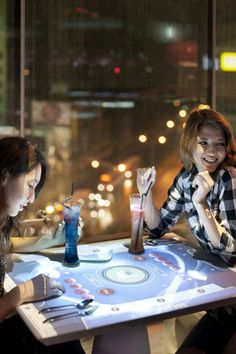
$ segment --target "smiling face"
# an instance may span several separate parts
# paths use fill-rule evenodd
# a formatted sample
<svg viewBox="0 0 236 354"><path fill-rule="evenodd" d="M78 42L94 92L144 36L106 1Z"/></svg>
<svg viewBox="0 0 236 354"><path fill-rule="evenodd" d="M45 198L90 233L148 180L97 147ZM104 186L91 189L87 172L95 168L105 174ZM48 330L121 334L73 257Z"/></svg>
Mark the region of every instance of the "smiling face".
<svg viewBox="0 0 236 354"><path fill-rule="evenodd" d="M12 177L8 174L4 183L4 193L6 197L8 207L7 210L7 215L11 216L15 216L26 207L28 203L33 203L35 199L35 188L39 182L41 177L41 173L42 169L39 163L33 170L26 174L23 174L17 177Z"/></svg>
<svg viewBox="0 0 236 354"><path fill-rule="evenodd" d="M196 166L199 172L207 171L211 173L215 172L216 170L221 164L225 160L227 153L227 149L225 137L223 132L220 128L216 128L211 126L205 126L198 130L197 143L193 151L193 159Z"/></svg>

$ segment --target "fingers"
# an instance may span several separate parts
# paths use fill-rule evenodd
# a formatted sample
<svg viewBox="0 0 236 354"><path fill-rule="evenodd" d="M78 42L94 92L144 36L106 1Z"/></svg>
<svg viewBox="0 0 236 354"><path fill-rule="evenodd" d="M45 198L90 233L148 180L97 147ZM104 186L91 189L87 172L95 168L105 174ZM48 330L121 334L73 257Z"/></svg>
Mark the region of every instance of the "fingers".
<svg viewBox="0 0 236 354"><path fill-rule="evenodd" d="M137 171L137 180L142 184L140 185L144 185L148 183L152 180L154 183L156 176L156 170L154 166L146 168L138 168Z"/></svg>
<svg viewBox="0 0 236 354"><path fill-rule="evenodd" d="M65 289L63 285L58 280L53 278L49 278L49 282L50 286L51 289L55 289L60 290L63 294L65 291Z"/></svg>
<svg viewBox="0 0 236 354"><path fill-rule="evenodd" d="M63 295L64 292L65 294L65 289L64 287L58 279L52 278L44 274L39 275L41 276L43 281L43 285L41 290L43 293L43 297L46 298L52 297L55 296L59 296Z"/></svg>
<svg viewBox="0 0 236 354"><path fill-rule="evenodd" d="M192 184L194 188L202 189L206 190L210 190L209 189L208 185L205 180L200 178L196 178L193 182L193 184Z"/></svg>
<svg viewBox="0 0 236 354"><path fill-rule="evenodd" d="M79 219L79 223L81 230L84 226L84 223L82 218L80 216Z"/></svg>
<svg viewBox="0 0 236 354"><path fill-rule="evenodd" d="M144 168L138 168L137 171L137 185L139 193L144 195L147 196L150 190L154 184L156 180L156 170L154 166L150 167Z"/></svg>
<svg viewBox="0 0 236 354"><path fill-rule="evenodd" d="M151 175L153 182L153 184L156 180L156 169L153 165L151 168Z"/></svg>
<svg viewBox="0 0 236 354"><path fill-rule="evenodd" d="M147 168L138 168L137 171L137 180L142 184L140 185L144 185L146 181L146 178Z"/></svg>
<svg viewBox="0 0 236 354"><path fill-rule="evenodd" d="M192 183L193 188L196 188L195 192L193 194L192 199L195 205L205 203L207 195L214 185L214 181L213 180L208 172L209 171L204 171L197 174Z"/></svg>
<svg viewBox="0 0 236 354"><path fill-rule="evenodd" d="M144 174L144 179L147 181L149 181L151 177L152 172L152 168L147 168Z"/></svg>
<svg viewBox="0 0 236 354"><path fill-rule="evenodd" d="M209 190L214 186L214 182L210 175L208 171L203 171L205 172L199 172L194 179L192 183L192 185L194 188L199 187L205 188Z"/></svg>
<svg viewBox="0 0 236 354"><path fill-rule="evenodd" d="M56 297L57 297L61 296L65 293L59 289L51 289L50 293L47 294L47 298Z"/></svg>

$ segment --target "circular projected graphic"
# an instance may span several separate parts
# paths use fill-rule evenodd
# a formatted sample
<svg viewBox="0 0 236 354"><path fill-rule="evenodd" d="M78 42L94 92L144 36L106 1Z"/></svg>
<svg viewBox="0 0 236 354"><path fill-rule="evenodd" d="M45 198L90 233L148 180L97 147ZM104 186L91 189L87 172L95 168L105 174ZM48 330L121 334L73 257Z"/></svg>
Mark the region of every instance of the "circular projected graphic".
<svg viewBox="0 0 236 354"><path fill-rule="evenodd" d="M125 284L134 284L144 282L149 276L148 272L140 268L132 266L113 266L103 271L103 276L108 280L116 283Z"/></svg>

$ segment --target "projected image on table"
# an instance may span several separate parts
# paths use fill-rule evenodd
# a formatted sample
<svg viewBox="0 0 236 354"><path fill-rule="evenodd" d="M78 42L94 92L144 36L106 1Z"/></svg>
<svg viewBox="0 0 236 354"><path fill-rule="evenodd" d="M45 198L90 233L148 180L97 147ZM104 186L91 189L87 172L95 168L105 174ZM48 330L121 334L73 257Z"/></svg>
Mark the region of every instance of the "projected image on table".
<svg viewBox="0 0 236 354"><path fill-rule="evenodd" d="M167 245L159 245L157 249L146 249L144 255L133 256L126 252L114 253L113 258L109 263L92 265L84 263L76 273L68 270L62 271L60 279L67 288L67 292L72 297L80 295L81 299L93 298L100 303L112 304L123 303L140 300L154 298L158 299L177 295L183 301L189 301L191 296L203 294L207 295L220 290L228 286L227 281L223 276L225 270L211 265L205 262L201 262L194 260L192 256L194 250L183 245L179 244L171 244Z"/></svg>
<svg viewBox="0 0 236 354"><path fill-rule="evenodd" d="M181 307L183 308L201 303L200 301L209 302L236 294L236 275L233 271L231 277L227 276L228 269L215 266L207 262L194 259L195 249L185 244L176 242L166 242L154 247L145 245L145 253L141 255L131 255L124 246L122 251L114 249L113 256L109 262L101 262L97 263L81 262L78 268L67 268L57 262L50 262L52 271L65 287L66 293L60 298L50 300L51 304L56 305L70 302L77 303L86 299L93 299L96 304L103 308L103 315L115 312L130 311L134 310L140 313L160 313ZM22 277L21 263L17 263L11 274L15 280L19 282L19 276ZM36 272L41 272L39 264ZM28 275L33 273L27 269ZM50 270L49 263L46 267ZM232 276L235 280L232 284ZM41 303L35 305L41 307ZM41 267L45 267L45 262ZM35 268L33 272L35 277Z"/></svg>

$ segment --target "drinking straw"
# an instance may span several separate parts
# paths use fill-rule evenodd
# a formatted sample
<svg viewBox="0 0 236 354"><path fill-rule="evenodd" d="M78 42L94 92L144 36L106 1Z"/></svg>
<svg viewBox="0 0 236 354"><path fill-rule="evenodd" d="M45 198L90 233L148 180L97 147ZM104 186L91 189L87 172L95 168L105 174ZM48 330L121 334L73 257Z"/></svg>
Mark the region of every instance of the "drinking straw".
<svg viewBox="0 0 236 354"><path fill-rule="evenodd" d="M72 182L71 193L71 197L72 197L74 193L74 189L76 184L75 182Z"/></svg>
<svg viewBox="0 0 236 354"><path fill-rule="evenodd" d="M151 181L147 189L147 190L143 195L146 197L149 192L150 189L153 183L153 181Z"/></svg>
<svg viewBox="0 0 236 354"><path fill-rule="evenodd" d="M76 183L74 182L72 182L71 191L70 196L64 199L62 203L64 206L64 203L71 199L74 193L74 191ZM65 207L70 208L68 206Z"/></svg>
<svg viewBox="0 0 236 354"><path fill-rule="evenodd" d="M141 225L141 221L143 216L142 216L140 212L138 224L136 237L135 244L135 251L137 248L138 240L139 230ZM143 200L144 194L141 194L141 197L140 210L142 210Z"/></svg>
<svg viewBox="0 0 236 354"><path fill-rule="evenodd" d="M149 185L145 193L141 194L141 198L140 209L141 211L143 206L144 197L146 197L149 192L150 189L153 183L153 182L152 180L149 184ZM139 218L137 230L137 233L135 243L135 250L137 247L138 239L140 224L141 226L141 220L143 216L142 216L140 212Z"/></svg>

